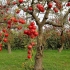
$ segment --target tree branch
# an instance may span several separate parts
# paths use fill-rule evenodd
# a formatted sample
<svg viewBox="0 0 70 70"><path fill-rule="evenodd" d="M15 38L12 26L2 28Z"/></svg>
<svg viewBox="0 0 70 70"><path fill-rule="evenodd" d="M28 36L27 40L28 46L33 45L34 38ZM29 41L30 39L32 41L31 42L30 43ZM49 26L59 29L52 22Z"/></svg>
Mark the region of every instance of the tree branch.
<svg viewBox="0 0 70 70"><path fill-rule="evenodd" d="M48 24L56 27L62 27L62 25L54 24L54 22L50 21L52 22L48 21L44 24Z"/></svg>
<svg viewBox="0 0 70 70"><path fill-rule="evenodd" d="M40 23L40 19L36 16L36 12L35 14L33 11L32 16L35 20L37 25L41 24Z"/></svg>
<svg viewBox="0 0 70 70"><path fill-rule="evenodd" d="M63 26L65 22L67 17L70 12L70 7L65 15L64 15L62 23L63 23Z"/></svg>
<svg viewBox="0 0 70 70"><path fill-rule="evenodd" d="M37 17L35 12L34 11L34 0L32 0L31 7L32 5L33 11L31 13L32 16L35 20L37 25L41 24L40 23L40 19Z"/></svg>
<svg viewBox="0 0 70 70"><path fill-rule="evenodd" d="M43 19L41 23L42 27L46 22L46 21L48 18L49 10L51 9L47 9Z"/></svg>

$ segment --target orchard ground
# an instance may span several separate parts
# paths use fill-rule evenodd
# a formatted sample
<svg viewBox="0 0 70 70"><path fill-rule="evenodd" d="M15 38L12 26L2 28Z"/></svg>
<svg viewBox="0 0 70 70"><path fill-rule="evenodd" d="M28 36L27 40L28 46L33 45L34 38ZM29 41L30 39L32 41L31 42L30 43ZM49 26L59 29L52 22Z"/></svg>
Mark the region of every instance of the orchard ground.
<svg viewBox="0 0 70 70"><path fill-rule="evenodd" d="M33 58L29 60L27 60L26 56L27 58L27 54L26 50L13 50L11 54L8 54L7 50L2 50L4 51L0 51L0 70L26 70L25 67L26 65L26 68L30 66L32 69L34 61L32 60L35 58ZM44 70L70 70L70 50L64 50L60 53L56 50L44 50L44 57L43 55L44 59L43 57ZM27 70L29 70L28 68ZM35 55L35 52L34 53Z"/></svg>

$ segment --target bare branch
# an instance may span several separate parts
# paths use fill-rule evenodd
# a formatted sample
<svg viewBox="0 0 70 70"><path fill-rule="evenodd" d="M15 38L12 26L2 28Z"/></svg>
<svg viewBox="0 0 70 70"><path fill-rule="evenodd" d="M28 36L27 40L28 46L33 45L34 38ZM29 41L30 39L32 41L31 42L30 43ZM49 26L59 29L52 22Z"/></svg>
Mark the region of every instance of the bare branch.
<svg viewBox="0 0 70 70"><path fill-rule="evenodd" d="M35 14L33 11L32 16L35 20L37 25L41 24L40 23L40 19L36 16L36 12Z"/></svg>

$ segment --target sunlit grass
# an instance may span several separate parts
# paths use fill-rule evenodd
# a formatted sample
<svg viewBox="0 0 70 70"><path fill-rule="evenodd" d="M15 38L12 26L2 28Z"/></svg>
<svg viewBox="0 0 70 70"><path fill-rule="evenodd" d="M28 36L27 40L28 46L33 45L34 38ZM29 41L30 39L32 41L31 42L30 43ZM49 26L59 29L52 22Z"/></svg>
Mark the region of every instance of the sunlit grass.
<svg viewBox="0 0 70 70"><path fill-rule="evenodd" d="M27 58L27 51L25 50L15 50L11 52L13 53L9 54L8 53L6 50L4 50L0 52L0 70L25 70L24 67L24 63L26 63L26 66L33 65L34 64L34 60L29 60L25 59ZM70 50L64 50L60 53L56 50L45 50L44 53L43 59L44 57L43 62L43 64L44 70L70 70Z"/></svg>

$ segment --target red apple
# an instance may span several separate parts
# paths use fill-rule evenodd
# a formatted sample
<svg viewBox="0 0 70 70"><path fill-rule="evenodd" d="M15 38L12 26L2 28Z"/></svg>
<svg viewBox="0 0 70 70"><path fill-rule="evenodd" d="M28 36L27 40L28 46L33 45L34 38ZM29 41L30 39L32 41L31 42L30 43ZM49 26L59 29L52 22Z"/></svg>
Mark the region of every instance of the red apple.
<svg viewBox="0 0 70 70"><path fill-rule="evenodd" d="M27 57L28 59L32 59L30 58L32 57L29 53Z"/></svg>
<svg viewBox="0 0 70 70"><path fill-rule="evenodd" d="M27 8L29 9L28 10L32 11L33 9L31 6Z"/></svg>
<svg viewBox="0 0 70 70"><path fill-rule="evenodd" d="M11 21L16 22L18 21L15 17L11 17Z"/></svg>
<svg viewBox="0 0 70 70"><path fill-rule="evenodd" d="M8 31L5 29L2 30L4 33Z"/></svg>
<svg viewBox="0 0 70 70"><path fill-rule="evenodd" d="M31 29L34 27L30 25L29 24L28 28Z"/></svg>
<svg viewBox="0 0 70 70"><path fill-rule="evenodd" d="M0 47L0 51L2 51L2 47Z"/></svg>
<svg viewBox="0 0 70 70"><path fill-rule="evenodd" d="M69 1L66 5L66 6L70 6L70 2Z"/></svg>
<svg viewBox="0 0 70 70"><path fill-rule="evenodd" d="M36 36L38 36L38 32L35 31L34 34Z"/></svg>
<svg viewBox="0 0 70 70"><path fill-rule="evenodd" d="M41 4L37 4L37 8L42 12L44 12L44 10L45 10L43 5Z"/></svg>
<svg viewBox="0 0 70 70"><path fill-rule="evenodd" d="M4 22L6 19L8 18L4 18Z"/></svg>
<svg viewBox="0 0 70 70"><path fill-rule="evenodd" d="M56 14L58 12L58 8L54 7L53 9Z"/></svg>
<svg viewBox="0 0 70 70"><path fill-rule="evenodd" d="M30 43L32 44L30 45L35 46L35 43L33 42Z"/></svg>
<svg viewBox="0 0 70 70"><path fill-rule="evenodd" d="M19 23L24 24L25 24L25 20L21 18L19 18Z"/></svg>
<svg viewBox="0 0 70 70"><path fill-rule="evenodd" d="M28 49L32 49L32 45L28 45Z"/></svg>
<svg viewBox="0 0 70 70"><path fill-rule="evenodd" d="M10 35L7 33L5 33L5 37L8 37Z"/></svg>
<svg viewBox="0 0 70 70"><path fill-rule="evenodd" d="M30 25L33 26L36 24L33 22L31 22Z"/></svg>
<svg viewBox="0 0 70 70"><path fill-rule="evenodd" d="M8 42L8 39L6 38L3 39L4 42Z"/></svg>
<svg viewBox="0 0 70 70"><path fill-rule="evenodd" d="M19 3L23 3L23 0L19 0Z"/></svg>
<svg viewBox="0 0 70 70"><path fill-rule="evenodd" d="M28 32L28 30L24 30L24 34L27 34Z"/></svg>
<svg viewBox="0 0 70 70"><path fill-rule="evenodd" d="M48 8L52 8L53 5L52 2L49 2L48 4Z"/></svg>
<svg viewBox="0 0 70 70"><path fill-rule="evenodd" d="M31 50L28 50L28 54L31 54Z"/></svg>
<svg viewBox="0 0 70 70"><path fill-rule="evenodd" d="M10 26L12 22L13 21L9 20L7 22Z"/></svg>
<svg viewBox="0 0 70 70"><path fill-rule="evenodd" d="M30 38L34 39L32 38L35 38L35 36L36 35L32 34L31 33Z"/></svg>
<svg viewBox="0 0 70 70"><path fill-rule="evenodd" d="M11 25L8 25L7 28L11 28Z"/></svg>
<svg viewBox="0 0 70 70"><path fill-rule="evenodd" d="M0 47L2 47L2 44L0 42Z"/></svg>

